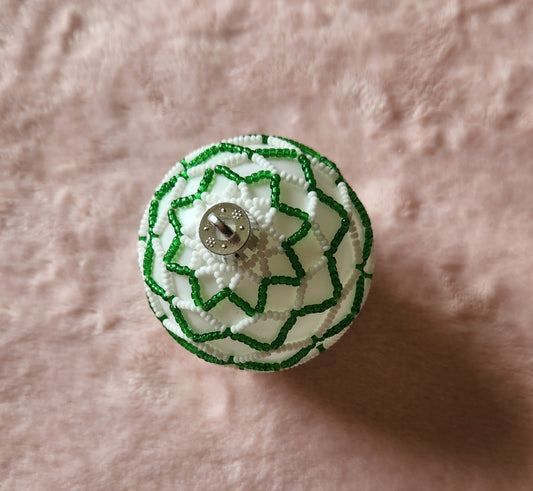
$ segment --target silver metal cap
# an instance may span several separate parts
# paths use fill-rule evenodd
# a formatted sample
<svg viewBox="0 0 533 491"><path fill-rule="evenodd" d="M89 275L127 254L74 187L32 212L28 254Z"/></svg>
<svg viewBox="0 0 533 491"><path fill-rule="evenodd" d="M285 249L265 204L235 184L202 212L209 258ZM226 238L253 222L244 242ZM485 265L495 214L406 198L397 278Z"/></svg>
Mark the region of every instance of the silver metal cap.
<svg viewBox="0 0 533 491"><path fill-rule="evenodd" d="M249 219L245 211L240 207L232 203L225 202L216 204L207 210L202 217L199 227L199 236L202 243L210 252L224 256L228 255L235 254L245 247L251 235L251 227Z"/></svg>

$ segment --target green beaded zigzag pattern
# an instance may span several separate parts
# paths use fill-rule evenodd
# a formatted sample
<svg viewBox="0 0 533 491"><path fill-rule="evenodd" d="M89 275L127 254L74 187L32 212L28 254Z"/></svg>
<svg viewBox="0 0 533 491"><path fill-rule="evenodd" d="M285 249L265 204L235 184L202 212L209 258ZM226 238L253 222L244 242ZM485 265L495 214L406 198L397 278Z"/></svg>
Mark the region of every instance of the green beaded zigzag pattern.
<svg viewBox="0 0 533 491"><path fill-rule="evenodd" d="M208 362L261 371L275 371L288 368L307 360L325 349L324 342L340 335L351 323L360 310L372 275L365 268L371 256L373 239L369 217L355 193L345 182L335 164L308 147L292 140L279 137L269 137L286 143L287 148L267 147L270 138L265 135L249 135L262 145L249 146L226 142L207 147L189 160L184 159L176 172L160 185L148 207L146 219L139 236L139 255L150 307L172 337L186 349ZM177 305L180 300L154 278L155 244L161 237L156 225L161 214L159 209L161 201L170 196L174 197L166 211L166 218L175 233L169 248L161 253L167 272L185 277L189 282L192 301L198 309L208 313L224 300L229 301L251 318L264 313L269 290L272 285L299 286L307 274L294 247L314 230L308 212L282 202L280 187L281 175L271 170L262 170L243 176L226 165L217 165L205 168L195 192L184 196L171 196L179 180L189 180L192 169L207 163L218 154L232 154L244 156L252 163L256 155L271 161L281 159L293 161L299 165L307 183L307 191L316 193L318 200L338 216L340 225L323 254L332 286L332 295L320 302L308 304L292 309L273 340L269 342L259 340L250 335L224 327L207 332L197 332ZM254 305L227 286L206 299L197 271L179 262L184 237L178 211L189 207L206 196L219 176L241 185L251 186L269 183L271 206L279 212L302 222L295 232L280 242L292 269L291 274L273 275L262 278L258 285L257 300ZM338 303L344 288L340 280L335 253L354 222L345 206L318 187L312 165L323 165L333 171L335 185L345 184L351 204L363 229L361 260L355 267L358 275L355 285L355 293L349 312L319 335L314 335L290 357L279 362L255 360L241 361L235 356L224 356L213 349L207 349L203 344L214 340L228 339L245 344L255 351L267 353L282 348L290 331L300 317L328 311ZM170 319L180 327L181 333L175 332L167 327ZM157 306L155 299L163 305L169 305L166 312Z"/></svg>

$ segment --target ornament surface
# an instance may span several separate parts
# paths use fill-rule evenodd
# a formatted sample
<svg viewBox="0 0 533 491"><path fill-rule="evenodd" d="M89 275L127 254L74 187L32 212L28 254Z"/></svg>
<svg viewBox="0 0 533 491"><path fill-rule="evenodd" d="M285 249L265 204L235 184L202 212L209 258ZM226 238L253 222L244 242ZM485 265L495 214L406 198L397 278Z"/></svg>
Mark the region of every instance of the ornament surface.
<svg viewBox="0 0 533 491"><path fill-rule="evenodd" d="M344 180L335 164L308 147L289 139L263 135L246 135L197 149L175 165L165 177L147 207L140 226L138 247L139 265L143 274L146 293L151 309L171 336L186 349L207 361L243 369L274 371L289 368L309 360L337 341L350 325L366 300L373 272L372 231L368 215L355 193ZM225 254L226 250L244 238L238 235L240 226L247 244L235 246L236 254Z"/></svg>

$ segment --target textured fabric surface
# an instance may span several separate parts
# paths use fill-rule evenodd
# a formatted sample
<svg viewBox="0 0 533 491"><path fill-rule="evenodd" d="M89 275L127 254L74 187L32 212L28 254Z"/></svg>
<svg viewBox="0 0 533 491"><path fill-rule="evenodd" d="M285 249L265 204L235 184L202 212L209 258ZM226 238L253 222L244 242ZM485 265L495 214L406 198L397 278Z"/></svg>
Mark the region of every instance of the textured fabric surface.
<svg viewBox="0 0 533 491"><path fill-rule="evenodd" d="M369 2L106 0L0 0L0 320L0 489L236 489L295 490L530 489L533 481L533 286L532 231L533 145L533 5L531 1L427 1ZM335 346L304 366L276 374L247 373L206 364L175 344L148 309L136 260L137 228L145 204L172 163L200 145L247 132L284 135L307 144L336 162L367 208L374 225L376 270L368 302L348 334Z"/></svg>

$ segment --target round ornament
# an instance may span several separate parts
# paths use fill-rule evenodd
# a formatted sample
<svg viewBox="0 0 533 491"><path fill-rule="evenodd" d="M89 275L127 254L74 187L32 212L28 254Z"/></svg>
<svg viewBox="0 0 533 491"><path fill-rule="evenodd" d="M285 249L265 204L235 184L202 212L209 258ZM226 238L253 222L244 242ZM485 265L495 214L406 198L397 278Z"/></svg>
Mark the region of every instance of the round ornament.
<svg viewBox="0 0 533 491"><path fill-rule="evenodd" d="M342 176L335 164L308 147L287 138L262 135L246 135L197 149L175 165L165 177L149 203L140 225L138 255L150 307L170 335L184 348L208 362L260 371L278 371L306 362L336 342L346 331L366 300L373 272L372 231L369 218L361 202Z"/></svg>

